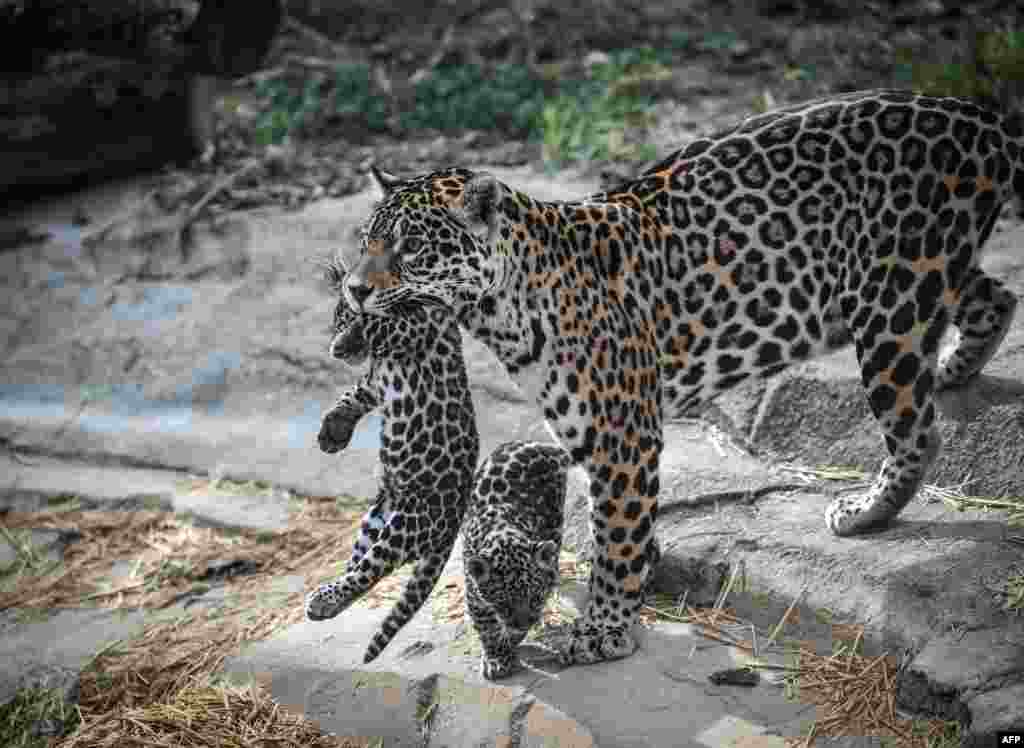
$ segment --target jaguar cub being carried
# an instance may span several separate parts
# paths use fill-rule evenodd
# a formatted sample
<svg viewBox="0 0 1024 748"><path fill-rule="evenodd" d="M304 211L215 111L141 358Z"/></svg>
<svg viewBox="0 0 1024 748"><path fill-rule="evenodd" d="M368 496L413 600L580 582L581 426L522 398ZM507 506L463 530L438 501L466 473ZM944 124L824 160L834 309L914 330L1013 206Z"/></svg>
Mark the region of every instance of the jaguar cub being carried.
<svg viewBox="0 0 1024 748"><path fill-rule="evenodd" d="M416 308L446 307L469 332L487 344L541 411L574 462L589 472L596 557L591 573L589 602L563 655L566 661L584 663L626 656L636 648L630 630L640 606L654 537L663 423L752 376L766 376L821 352L836 335L853 339L864 385L889 453L875 484L862 495L837 497L824 512L828 528L841 537L888 524L913 497L940 447L933 402L935 390L961 383L986 365L1008 329L1018 299L979 267L980 252L1004 203L1024 190L1021 124L965 101L890 91L849 93L761 115L717 135L698 139L618 189L567 202L540 202L484 174L456 168L406 179L373 172L382 197L365 224L361 255L343 290L349 304L369 316L400 318ZM940 360L938 342L950 323L960 332L957 346Z"/></svg>
<svg viewBox="0 0 1024 748"><path fill-rule="evenodd" d="M364 662L373 661L429 597L450 555L464 517L479 453L479 440L462 353L462 342L458 327L444 309L420 307L401 319L357 315L343 300L336 305L331 355L356 366L370 357L370 371L344 393L324 417L318 437L320 449L330 454L346 449L359 419L383 404L384 408L380 454L382 473L377 497L367 512L342 578L320 586L306 599L306 616L314 622L336 617L381 580L409 561L417 562L400 596L366 650ZM340 265L328 267L328 279L337 290L346 277Z"/></svg>
<svg viewBox="0 0 1024 748"><path fill-rule="evenodd" d="M331 454L346 448L360 418L383 404L385 409L380 459L384 470L379 494L365 516L343 578L319 587L307 598L306 611L312 621L335 617L382 579L407 562L417 562L401 596L368 647L363 662L373 661L429 597L450 555L469 503L464 549L467 606L483 643L482 671L488 679L509 675L518 665L515 648L540 619L546 599L557 583L568 455L556 445L518 442L503 443L475 473L479 442L458 325L445 308L416 308L400 319L358 316L343 300L336 306L331 355L355 366L370 357L370 371L342 395L323 420L318 439L321 450ZM336 289L345 280L344 270L335 264L328 268L328 278Z"/></svg>

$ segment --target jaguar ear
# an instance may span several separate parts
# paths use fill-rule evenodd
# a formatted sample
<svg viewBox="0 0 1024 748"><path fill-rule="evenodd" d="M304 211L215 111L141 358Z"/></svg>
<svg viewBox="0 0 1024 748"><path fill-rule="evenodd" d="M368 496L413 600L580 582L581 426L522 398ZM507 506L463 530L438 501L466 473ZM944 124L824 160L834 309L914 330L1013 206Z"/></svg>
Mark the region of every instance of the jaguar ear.
<svg viewBox="0 0 1024 748"><path fill-rule="evenodd" d="M497 214L500 197L500 184L496 178L487 173L481 173L476 175L465 184L461 209L464 219L472 231L486 235L488 242L492 237L497 225Z"/></svg>
<svg viewBox="0 0 1024 748"><path fill-rule="evenodd" d="M479 583L485 582L490 573L490 565L483 557L473 556L468 559L466 563L466 571Z"/></svg>
<svg viewBox="0 0 1024 748"><path fill-rule="evenodd" d="M536 563L545 567L557 567L558 555L558 545L553 541L549 540L536 544L534 551L534 558Z"/></svg>
<svg viewBox="0 0 1024 748"><path fill-rule="evenodd" d="M370 167L370 176L379 198L385 198L402 180L398 177L377 168L375 164Z"/></svg>

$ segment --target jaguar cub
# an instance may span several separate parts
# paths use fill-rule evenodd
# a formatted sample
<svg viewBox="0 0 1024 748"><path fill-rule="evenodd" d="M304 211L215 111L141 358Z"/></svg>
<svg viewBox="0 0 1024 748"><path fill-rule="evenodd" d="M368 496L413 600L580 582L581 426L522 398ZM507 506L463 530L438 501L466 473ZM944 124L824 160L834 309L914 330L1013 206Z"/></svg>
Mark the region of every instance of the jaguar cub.
<svg viewBox="0 0 1024 748"><path fill-rule="evenodd" d="M562 445L589 476L596 559L591 571L590 600L563 655L568 662L587 663L627 656L636 648L630 631L642 603L657 515L663 424L751 377L768 376L829 349L829 341L846 338L853 341L867 398L889 453L874 484L860 495L841 495L824 510L826 526L837 536L857 534L888 525L915 495L940 448L934 391L959 385L985 367L1006 334L1018 302L1015 293L980 267L981 252L1006 201L1024 194L1024 138L1020 118L1004 117L967 101L894 91L860 90L753 116L724 131L694 140L647 171L611 190L568 201L538 200L486 174L457 167L406 178L371 170L380 196L365 224L360 257L343 290L349 305L369 315L391 318L417 306L447 306L473 336L487 344L544 417ZM958 333L958 343L940 356L939 341L950 326Z"/></svg>
<svg viewBox="0 0 1024 748"><path fill-rule="evenodd" d="M540 621L546 601L559 579L558 562L562 539L563 513L569 457L560 447L551 444L511 442L501 445L486 459L477 472L463 531L466 605L483 647L481 666L484 677L494 679L511 674L519 665L516 649L531 627Z"/></svg>
<svg viewBox="0 0 1024 748"><path fill-rule="evenodd" d="M359 316L342 301L336 307L331 355L355 365L370 357L371 369L357 384L345 391L323 420L317 440L322 451L333 454L347 447L358 420L378 406L384 405L380 455L383 473L378 494L363 520L353 552L342 578L317 588L306 600L306 616L315 622L337 616L384 577L407 562L417 562L399 598L367 648L363 662L372 662L425 602L437 582L454 546L465 511L478 458L479 441L457 324L443 308L419 307L400 319ZM344 270L334 265L327 273L335 288L344 280Z"/></svg>

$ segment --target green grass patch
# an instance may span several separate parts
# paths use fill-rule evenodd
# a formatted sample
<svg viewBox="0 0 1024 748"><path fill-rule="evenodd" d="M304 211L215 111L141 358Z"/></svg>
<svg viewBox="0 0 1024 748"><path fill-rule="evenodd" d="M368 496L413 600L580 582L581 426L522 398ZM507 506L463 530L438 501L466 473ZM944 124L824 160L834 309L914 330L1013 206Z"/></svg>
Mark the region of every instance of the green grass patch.
<svg viewBox="0 0 1024 748"><path fill-rule="evenodd" d="M4 542L15 551L16 557L9 563L5 565L0 565L0 589L8 589L11 585L16 583L18 578L26 574L38 576L44 576L60 566L62 561L58 559L47 559L44 551L39 549L32 543L30 531L26 530L21 531L11 530L0 523L0 542Z"/></svg>
<svg viewBox="0 0 1024 748"><path fill-rule="evenodd" d="M50 619L57 612L52 610L41 608L18 608L14 610L14 619L16 623L24 625L29 625L43 622Z"/></svg>
<svg viewBox="0 0 1024 748"><path fill-rule="evenodd" d="M66 734L76 728L79 720L77 711L65 704L59 689L21 689L9 703L0 706L0 745L12 748L44 748L51 744L51 738Z"/></svg>
<svg viewBox="0 0 1024 748"><path fill-rule="evenodd" d="M273 484L269 481L260 479L246 480L245 481L222 477L213 480L210 486L211 490L227 493L242 495L264 494L271 493L274 488Z"/></svg>
<svg viewBox="0 0 1024 748"><path fill-rule="evenodd" d="M277 532L272 530L258 530L255 536L257 543L270 543L275 541L277 536Z"/></svg>
<svg viewBox="0 0 1024 748"><path fill-rule="evenodd" d="M356 510L368 508L372 502L371 499L364 497L357 497L353 495L345 494L339 494L335 499L335 504L337 508L342 510L349 509L356 509Z"/></svg>
<svg viewBox="0 0 1024 748"><path fill-rule="evenodd" d="M58 512L77 511L81 509L81 497L73 493L60 493L46 498L46 510L52 512Z"/></svg>

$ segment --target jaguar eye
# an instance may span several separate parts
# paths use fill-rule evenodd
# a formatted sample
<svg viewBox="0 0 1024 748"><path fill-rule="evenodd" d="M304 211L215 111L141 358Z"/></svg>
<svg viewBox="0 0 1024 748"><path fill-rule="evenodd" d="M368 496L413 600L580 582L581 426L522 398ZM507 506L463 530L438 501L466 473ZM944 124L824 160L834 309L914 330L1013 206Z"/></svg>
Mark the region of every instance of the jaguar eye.
<svg viewBox="0 0 1024 748"><path fill-rule="evenodd" d="M419 253L424 248L424 243L420 237L407 237L402 242L399 254L402 261L409 261Z"/></svg>

